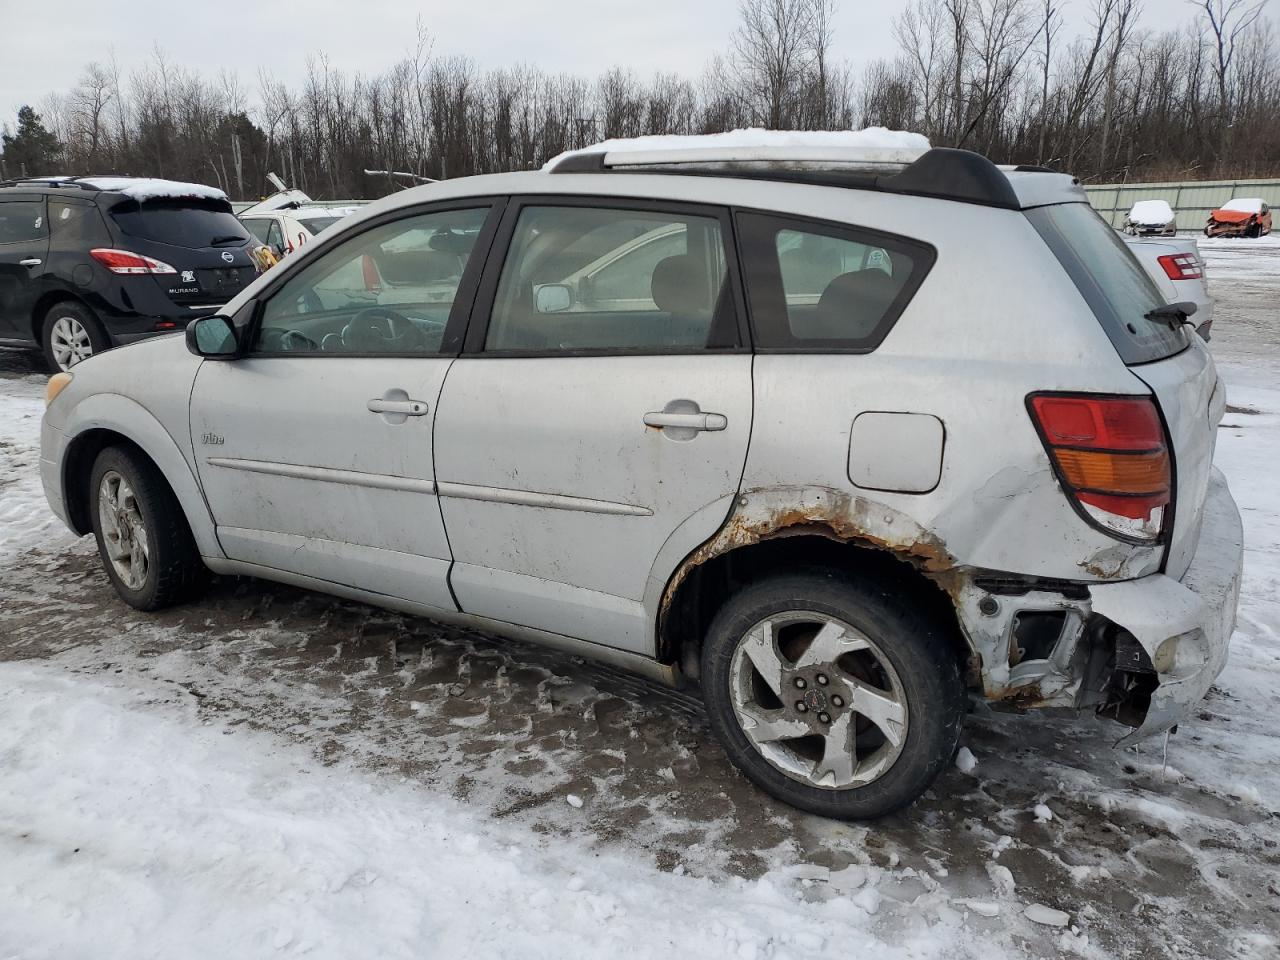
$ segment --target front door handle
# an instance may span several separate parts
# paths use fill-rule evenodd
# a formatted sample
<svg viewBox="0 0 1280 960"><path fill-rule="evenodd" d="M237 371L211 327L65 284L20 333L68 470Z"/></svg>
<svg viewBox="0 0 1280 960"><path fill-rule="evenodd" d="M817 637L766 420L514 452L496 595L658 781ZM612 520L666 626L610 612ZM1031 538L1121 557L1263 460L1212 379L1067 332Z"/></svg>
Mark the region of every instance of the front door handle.
<svg viewBox="0 0 1280 960"><path fill-rule="evenodd" d="M374 398L367 401L367 408L371 413L386 414L395 414L416 417L428 415L428 404L422 401L407 399L403 400L397 399Z"/></svg>
<svg viewBox="0 0 1280 960"><path fill-rule="evenodd" d="M655 411L644 414L643 421L647 426L663 428L677 428L698 431L724 431L727 427L727 419L724 415L716 413L691 413Z"/></svg>
<svg viewBox="0 0 1280 960"><path fill-rule="evenodd" d="M34 267L42 264L42 260L39 258L27 258L19 261L19 264L26 267Z"/></svg>

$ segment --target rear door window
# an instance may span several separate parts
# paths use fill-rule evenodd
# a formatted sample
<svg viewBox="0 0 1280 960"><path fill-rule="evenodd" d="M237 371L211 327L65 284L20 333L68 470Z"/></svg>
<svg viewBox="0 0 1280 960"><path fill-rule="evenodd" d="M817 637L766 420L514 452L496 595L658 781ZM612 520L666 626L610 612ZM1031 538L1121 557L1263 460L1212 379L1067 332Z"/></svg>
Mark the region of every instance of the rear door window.
<svg viewBox="0 0 1280 960"><path fill-rule="evenodd" d="M110 237L95 205L89 203L50 198L49 203L49 217L55 241L72 246L80 245L101 246L110 244Z"/></svg>
<svg viewBox="0 0 1280 960"><path fill-rule="evenodd" d="M603 354L681 352L733 346L737 338L737 315L728 278L724 223L719 216L684 211L530 204L520 211L495 296L483 348L485 352L593 352Z"/></svg>
<svg viewBox="0 0 1280 960"><path fill-rule="evenodd" d="M738 218L756 342L759 349L799 352L869 352L884 339L932 266L936 255L931 246L896 236L839 225L752 213L739 213Z"/></svg>
<svg viewBox="0 0 1280 960"><path fill-rule="evenodd" d="M154 242L193 249L202 248L240 246L252 238L244 226L234 215L228 203L200 203L189 201L148 201L144 203L128 200L111 208L110 216L125 234Z"/></svg>
<svg viewBox="0 0 1280 960"><path fill-rule="evenodd" d="M1102 326L1124 362L1131 365L1159 360L1180 352L1189 342L1185 325L1172 326L1166 321L1146 318L1146 313L1166 303L1157 287L1122 239L1090 206L1084 203L1071 203L1034 208L1026 211L1027 217L1058 260Z"/></svg>

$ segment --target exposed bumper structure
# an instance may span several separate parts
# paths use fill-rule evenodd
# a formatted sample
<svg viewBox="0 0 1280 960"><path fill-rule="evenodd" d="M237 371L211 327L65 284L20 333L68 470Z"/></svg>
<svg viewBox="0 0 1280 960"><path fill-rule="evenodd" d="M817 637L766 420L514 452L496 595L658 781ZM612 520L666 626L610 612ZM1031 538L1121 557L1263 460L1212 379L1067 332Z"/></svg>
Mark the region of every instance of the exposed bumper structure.
<svg viewBox="0 0 1280 960"><path fill-rule="evenodd" d="M1175 725L1202 699L1226 663L1230 638L1235 626L1242 568L1243 540L1240 515L1221 471L1212 471L1204 509L1203 525L1196 554L1182 581L1160 574L1091 588L1092 610L1132 634L1153 663L1164 667L1167 656L1173 659L1160 674L1143 723L1126 738L1126 742L1161 733ZM1162 645L1176 639L1176 653L1156 656Z"/></svg>

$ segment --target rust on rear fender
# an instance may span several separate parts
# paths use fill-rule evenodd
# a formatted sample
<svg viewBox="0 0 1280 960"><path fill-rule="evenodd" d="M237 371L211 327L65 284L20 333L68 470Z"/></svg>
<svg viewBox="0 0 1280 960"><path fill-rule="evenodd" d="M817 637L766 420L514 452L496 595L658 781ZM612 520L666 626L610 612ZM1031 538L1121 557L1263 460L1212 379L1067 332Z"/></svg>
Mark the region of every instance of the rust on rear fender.
<svg viewBox="0 0 1280 960"><path fill-rule="evenodd" d="M1040 681L1011 683L1008 649L1010 624L1017 604L1001 602L997 616L982 612L980 604L991 595L974 583L975 571L958 563L941 539L896 509L831 487L757 489L743 492L736 501L734 511L718 532L686 557L669 580L659 607L659 631L665 633L667 617L679 588L693 570L715 558L738 548L777 538L806 535L821 536L833 541L880 550L910 564L950 598L968 653L965 682L971 689L981 689L987 700L1000 701L1019 708L1062 705L1075 697L1068 677L1046 676ZM1040 599L1035 608L1045 609L1045 600Z"/></svg>

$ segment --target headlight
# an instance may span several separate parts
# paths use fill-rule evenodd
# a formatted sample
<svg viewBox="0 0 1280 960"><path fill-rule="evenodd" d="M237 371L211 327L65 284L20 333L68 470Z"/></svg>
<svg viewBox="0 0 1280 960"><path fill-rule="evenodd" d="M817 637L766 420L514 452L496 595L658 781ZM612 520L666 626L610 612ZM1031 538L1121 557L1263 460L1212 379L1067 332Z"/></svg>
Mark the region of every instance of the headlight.
<svg viewBox="0 0 1280 960"><path fill-rule="evenodd" d="M67 386L72 382L73 376L70 372L60 372L49 378L46 389L46 406L47 408L62 391Z"/></svg>

